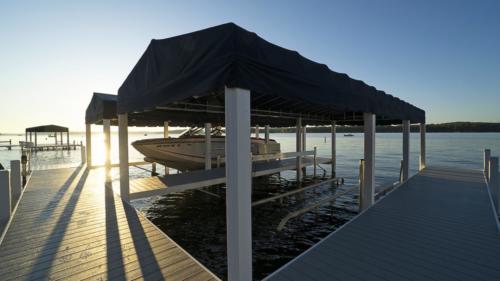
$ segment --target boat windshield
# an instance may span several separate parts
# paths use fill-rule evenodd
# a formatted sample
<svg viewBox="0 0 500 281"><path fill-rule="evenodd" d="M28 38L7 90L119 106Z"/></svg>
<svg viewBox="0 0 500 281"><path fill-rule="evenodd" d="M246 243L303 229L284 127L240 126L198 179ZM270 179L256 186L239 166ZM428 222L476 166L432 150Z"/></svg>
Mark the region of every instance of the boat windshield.
<svg viewBox="0 0 500 281"><path fill-rule="evenodd" d="M205 135L205 128L199 127L193 127L188 129L179 135L179 137L184 137L201 136ZM221 136L226 132L219 126L218 126L211 129L211 136Z"/></svg>

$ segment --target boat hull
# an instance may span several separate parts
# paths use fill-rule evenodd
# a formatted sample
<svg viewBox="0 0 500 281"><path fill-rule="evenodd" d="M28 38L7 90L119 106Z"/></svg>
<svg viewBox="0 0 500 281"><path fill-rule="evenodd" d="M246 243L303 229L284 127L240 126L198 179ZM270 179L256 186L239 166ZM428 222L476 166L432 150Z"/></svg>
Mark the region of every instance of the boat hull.
<svg viewBox="0 0 500 281"><path fill-rule="evenodd" d="M133 147L145 156L145 161L157 162L172 168L183 171L192 170L204 169L205 165L205 141L204 137L190 137L186 138L172 138L150 139L136 141L132 143ZM274 154L280 152L280 145L276 141L271 140L266 144L264 139L251 138L251 147L252 155L257 155ZM216 136L212 136L211 141L211 151L212 167L223 166L225 155L225 137Z"/></svg>

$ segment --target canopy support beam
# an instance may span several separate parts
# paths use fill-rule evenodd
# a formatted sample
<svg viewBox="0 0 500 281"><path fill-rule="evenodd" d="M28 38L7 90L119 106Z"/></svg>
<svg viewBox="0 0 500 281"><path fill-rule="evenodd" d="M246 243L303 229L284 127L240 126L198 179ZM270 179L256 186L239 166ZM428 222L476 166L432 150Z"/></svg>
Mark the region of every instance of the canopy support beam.
<svg viewBox="0 0 500 281"><path fill-rule="evenodd" d="M212 158L211 151L211 123L205 123L205 170L211 170L212 163L211 162Z"/></svg>
<svg viewBox="0 0 500 281"><path fill-rule="evenodd" d="M250 122L250 91L245 89L235 88L225 88L225 95L226 155L226 166L227 187L226 191L227 243L228 280L248 281L252 280L252 243L251 220L251 175Z"/></svg>
<svg viewBox="0 0 500 281"><path fill-rule="evenodd" d="M420 153L419 170L423 170L426 166L426 124L424 123L420 123Z"/></svg>
<svg viewBox="0 0 500 281"><path fill-rule="evenodd" d="M129 193L130 195L129 188L129 167L128 144L128 114L127 113L118 115L119 131L119 156L120 178L120 195L123 201L129 202Z"/></svg>
<svg viewBox="0 0 500 281"><path fill-rule="evenodd" d="M86 124L86 146L86 153L87 163L87 167L90 168L92 167L92 155L91 136L91 124Z"/></svg>
<svg viewBox="0 0 500 281"><path fill-rule="evenodd" d="M363 211L370 207L374 202L374 197L375 179L374 175L375 169L375 133L376 128L375 126L376 118L375 114L369 113L364 113L364 160L363 179L362 188L360 191L360 211Z"/></svg>
<svg viewBox="0 0 500 281"><path fill-rule="evenodd" d="M331 173L331 177L334 178L336 177L336 122L334 121L332 121L331 128L331 155L332 153L331 160L331 165L332 169Z"/></svg>
<svg viewBox="0 0 500 281"><path fill-rule="evenodd" d="M404 182L408 180L409 176L409 168L410 146L410 120L403 120L402 124L403 130L403 157L402 178L402 182Z"/></svg>
<svg viewBox="0 0 500 281"><path fill-rule="evenodd" d="M296 120L296 152L298 153L302 151L302 137L301 133L302 123L302 119L303 118L299 117ZM299 183L302 177L301 165L302 159L301 155L297 155L296 160L296 166L297 180Z"/></svg>

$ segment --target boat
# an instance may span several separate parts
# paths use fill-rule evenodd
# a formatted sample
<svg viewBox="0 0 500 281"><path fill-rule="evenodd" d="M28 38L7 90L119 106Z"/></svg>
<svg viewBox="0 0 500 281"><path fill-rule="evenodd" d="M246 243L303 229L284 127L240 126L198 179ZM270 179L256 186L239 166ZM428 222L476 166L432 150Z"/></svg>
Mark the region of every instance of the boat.
<svg viewBox="0 0 500 281"><path fill-rule="evenodd" d="M344 134L344 137L350 137L354 136L354 134L348 133L349 134Z"/></svg>
<svg viewBox="0 0 500 281"><path fill-rule="evenodd" d="M205 165L205 137L203 128L193 128L186 131L177 138L162 138L144 139L132 142L132 146L145 156L145 161L159 163L171 168L183 171L187 171L204 169ZM225 136L220 128L214 128L211 132L211 149L212 167L224 166L225 148ZM271 155L280 153L280 144L271 139L266 143L265 139L261 138L251 138L251 152L253 156L262 155Z"/></svg>

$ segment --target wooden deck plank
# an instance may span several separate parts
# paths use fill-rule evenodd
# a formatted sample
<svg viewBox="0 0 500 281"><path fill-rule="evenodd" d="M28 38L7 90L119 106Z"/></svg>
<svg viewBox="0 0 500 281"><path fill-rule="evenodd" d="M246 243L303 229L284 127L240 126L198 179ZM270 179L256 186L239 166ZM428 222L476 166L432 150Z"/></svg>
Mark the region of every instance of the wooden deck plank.
<svg viewBox="0 0 500 281"><path fill-rule="evenodd" d="M484 178L481 171L446 168L427 168L369 209L289 263L264 280L317 280L329 275L331 280L495 280L500 280L500 238Z"/></svg>
<svg viewBox="0 0 500 281"><path fill-rule="evenodd" d="M144 274L150 277L161 277L176 270L184 274L172 275L172 280L183 280L191 276L208 280L218 278L201 265L134 209L113 193L111 183L105 184L104 176L101 170L87 170L76 167L43 171L35 171L24 192L23 196L5 236L0 245L0 275L3 280L34 279L49 279L60 280L93 278L99 276L109 279L113 276L123 279L144 279ZM145 188L153 181L143 183Z"/></svg>

